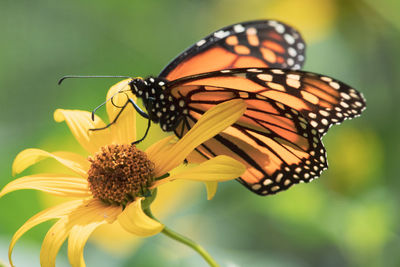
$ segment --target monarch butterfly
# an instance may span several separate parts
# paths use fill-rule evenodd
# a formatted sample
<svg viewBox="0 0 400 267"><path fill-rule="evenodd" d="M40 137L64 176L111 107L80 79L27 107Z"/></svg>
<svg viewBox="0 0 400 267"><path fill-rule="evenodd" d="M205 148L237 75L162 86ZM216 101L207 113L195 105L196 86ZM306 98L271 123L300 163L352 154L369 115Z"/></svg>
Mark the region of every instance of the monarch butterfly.
<svg viewBox="0 0 400 267"><path fill-rule="evenodd" d="M222 28L199 41L179 55L162 70L158 77L135 78L130 81L129 85L133 93L143 100L149 119L160 124L163 131L173 131L178 138L182 137L208 109L222 102L239 98L246 102L247 110L237 122L221 133L198 147L188 160L193 161L200 158L206 159L223 154L239 160L247 166L247 170L238 180L249 189L259 195L269 195L287 189L294 184L311 181L319 176L327 167L326 152L321 139L330 126L360 115L366 106L363 95L344 83L327 76L298 70L303 66L305 55L305 44L299 33L291 27L275 20L258 20L236 24Z"/></svg>

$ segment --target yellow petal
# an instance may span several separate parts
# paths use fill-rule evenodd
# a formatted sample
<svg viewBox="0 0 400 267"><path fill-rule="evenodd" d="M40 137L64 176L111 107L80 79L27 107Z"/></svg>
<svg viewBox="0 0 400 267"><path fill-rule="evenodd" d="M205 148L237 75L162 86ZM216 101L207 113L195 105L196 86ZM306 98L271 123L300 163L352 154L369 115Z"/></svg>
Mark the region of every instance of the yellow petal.
<svg viewBox="0 0 400 267"><path fill-rule="evenodd" d="M16 157L13 163L12 170L13 175L20 173L29 167L46 158L52 158L56 160L79 175L83 177L87 177L87 171L89 168L89 161L83 157L77 154L69 152L58 152L50 153L40 149L26 149L19 153Z"/></svg>
<svg viewBox="0 0 400 267"><path fill-rule="evenodd" d="M0 198L6 194L16 190L27 189L33 189L38 190L59 196L72 197L78 197L83 198L91 196L91 194L88 188L88 183L86 179L70 176L59 174L38 174L36 175L26 176L15 180L6 185L0 192Z"/></svg>
<svg viewBox="0 0 400 267"><path fill-rule="evenodd" d="M131 103L129 103L124 109L118 118L116 123L110 126L110 128L112 135L112 139L114 143L122 144L129 143L136 141L136 112ZM116 117L121 110L121 107L125 105L129 97L135 101L136 101L136 97L132 93L128 84L132 79L126 79L112 86L108 92L107 96L107 100L112 98L112 101L108 101L106 105L109 121L112 122Z"/></svg>
<svg viewBox="0 0 400 267"><path fill-rule="evenodd" d="M187 159L188 162L193 163L200 163L204 162L209 159L206 158L197 151L195 150L193 151L188 155L186 159Z"/></svg>
<svg viewBox="0 0 400 267"><path fill-rule="evenodd" d="M234 159L225 155L221 155L206 161L194 167L187 168L183 171L178 173L173 173L168 177L158 181L154 183L155 186L159 185L163 183L177 179L193 180L197 181L210 182L218 182L230 180L235 179L242 175L246 169L245 165Z"/></svg>
<svg viewBox="0 0 400 267"><path fill-rule="evenodd" d="M176 143L177 142L171 143L173 142L172 140L176 137L174 136L169 136L167 137L166 137L153 144L149 147L145 151L149 158L149 160L153 160L150 157L157 155L160 151L164 150L171 147L172 145Z"/></svg>
<svg viewBox="0 0 400 267"><path fill-rule="evenodd" d="M58 151L52 153L58 157L66 159L72 161L77 162L75 163L79 164L81 170L78 170L81 172L82 169L86 174L90 167L90 163L87 158L79 154L67 151Z"/></svg>
<svg viewBox="0 0 400 267"><path fill-rule="evenodd" d="M104 220L100 222L94 222L85 226L79 225L74 226L71 230L68 241L68 255L70 263L72 267L80 267L85 266L83 255L83 250L86 243L89 237L96 228L106 223Z"/></svg>
<svg viewBox="0 0 400 267"><path fill-rule="evenodd" d="M92 244L93 242L104 251L106 251L115 256L119 257L119 256L131 254L134 250L135 252L138 246L143 242L144 238L129 234L126 230L121 227L118 221L117 221L112 224L106 224L102 225L95 230L91 237Z"/></svg>
<svg viewBox="0 0 400 267"><path fill-rule="evenodd" d="M49 230L46 235L43 241L40 253L40 263L41 267L55 267L56 256L61 246L65 240L68 236L70 229L68 223L69 220L68 217L63 217L57 221Z"/></svg>
<svg viewBox="0 0 400 267"><path fill-rule="evenodd" d="M11 258L12 251L15 245L15 244L22 235L35 226L41 223L51 219L59 218L68 214L77 207L83 203L83 200L73 200L75 201L70 201L47 209L39 213L32 217L21 226L14 235L11 240L9 248L9 252L8 254L10 263L13 267L13 264Z"/></svg>
<svg viewBox="0 0 400 267"><path fill-rule="evenodd" d="M144 236L142 237L154 235L158 233L163 229L163 225L157 221L147 216L143 211L141 205L141 198L139 198L133 202L126 207L123 212L119 215L118 220L121 226L127 231L138 236Z"/></svg>
<svg viewBox="0 0 400 267"><path fill-rule="evenodd" d="M210 200L214 197L217 191L218 186L218 182L217 182L207 181L209 182L205 182L207 193L207 199Z"/></svg>
<svg viewBox="0 0 400 267"><path fill-rule="evenodd" d="M68 256L72 267L78 267L85 266L83 258L83 250L86 243L89 237L96 228L101 225L111 223L116 220L117 216L121 213L121 208L114 206L105 206L103 205L97 209L92 211L91 213L87 213L84 215L86 218L78 223L78 221L71 229L68 241Z"/></svg>
<svg viewBox="0 0 400 267"><path fill-rule="evenodd" d="M96 153L100 147L111 143L111 138L110 129L106 129L94 131L89 130L104 127L105 123L96 115L94 122L91 118L91 113L86 111L76 110L71 110L57 109L54 113L54 117L55 121L60 122L65 121L70 129L70 130L82 147L92 154Z"/></svg>
<svg viewBox="0 0 400 267"><path fill-rule="evenodd" d="M54 267L55 265L56 256L61 246L70 233L72 228L76 226L80 226L84 228L88 225L99 223L112 223L117 217L117 215L121 212L121 208L116 206L108 206L96 199L92 199L86 201L71 211L69 215L63 217L50 228L43 241L40 256L40 262L42 267ZM71 250L72 256L74 257L78 254L82 255L79 251L84 245L87 239L85 236L87 231L83 230L81 233L83 234L82 238L74 236ZM71 260L76 263L75 257ZM80 256L78 262L82 260ZM76 248L72 247L77 244ZM74 251L78 248L78 252Z"/></svg>
<svg viewBox="0 0 400 267"><path fill-rule="evenodd" d="M181 180L177 180L172 183L165 184L157 189L157 197L151 205L152 211L161 219L171 214L182 206L194 202L196 198L200 193L202 189L200 183L191 183ZM129 234L121 227L118 221L117 221L110 225L109 224L103 225L96 229L96 230L91 237L91 241L104 250L116 256L121 256L130 254L137 249L142 242L146 242L144 238Z"/></svg>
<svg viewBox="0 0 400 267"><path fill-rule="evenodd" d="M198 146L236 122L243 114L246 108L246 105L244 101L240 99L236 99L222 103L208 110L198 121L189 132L178 141L175 145L168 149L164 149L155 155L152 153L148 154L149 159L154 162L156 167L155 172L155 176L161 176L182 163L185 158Z"/></svg>

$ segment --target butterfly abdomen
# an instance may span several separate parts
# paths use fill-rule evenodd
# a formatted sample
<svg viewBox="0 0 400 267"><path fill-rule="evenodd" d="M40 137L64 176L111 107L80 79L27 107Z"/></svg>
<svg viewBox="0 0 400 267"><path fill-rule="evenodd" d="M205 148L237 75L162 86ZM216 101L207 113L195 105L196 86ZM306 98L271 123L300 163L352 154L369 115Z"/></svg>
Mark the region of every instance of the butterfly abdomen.
<svg viewBox="0 0 400 267"><path fill-rule="evenodd" d="M182 119L185 113L186 105L184 98L172 96L167 89L167 83L168 81L162 78L149 77L145 79L139 78L134 79L131 84L131 89L134 94L142 100L150 119L155 123L159 123L163 131L173 131Z"/></svg>

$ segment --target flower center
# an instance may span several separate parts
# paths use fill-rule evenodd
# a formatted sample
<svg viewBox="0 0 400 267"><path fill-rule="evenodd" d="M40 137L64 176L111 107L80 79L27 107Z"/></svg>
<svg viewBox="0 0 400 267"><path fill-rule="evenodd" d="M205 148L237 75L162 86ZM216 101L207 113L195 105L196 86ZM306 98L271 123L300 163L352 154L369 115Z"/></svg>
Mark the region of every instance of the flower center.
<svg viewBox="0 0 400 267"><path fill-rule="evenodd" d="M120 205L124 205L129 202L134 200L135 196L142 196L148 193L148 188L154 180L153 174L154 168L154 164L148 159L146 154L142 151L137 149L134 145L126 144L119 144L115 145L109 145L101 148L101 150L92 157L88 157L91 164L91 166L88 172L88 176L89 188L94 197L98 198L108 203Z"/></svg>

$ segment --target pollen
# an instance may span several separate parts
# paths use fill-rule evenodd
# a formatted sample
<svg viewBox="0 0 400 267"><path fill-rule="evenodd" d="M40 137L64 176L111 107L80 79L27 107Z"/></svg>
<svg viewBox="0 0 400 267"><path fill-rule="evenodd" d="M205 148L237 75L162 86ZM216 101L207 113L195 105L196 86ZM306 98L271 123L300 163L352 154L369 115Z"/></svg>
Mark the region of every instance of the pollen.
<svg viewBox="0 0 400 267"><path fill-rule="evenodd" d="M148 188L154 180L153 174L154 168L154 164L149 160L144 152L137 149L134 145L126 144L117 144L102 147L100 151L88 159L91 163L88 175L89 188L94 197L102 200L107 203L119 205L124 205L134 200L136 196L143 196L148 192Z"/></svg>

